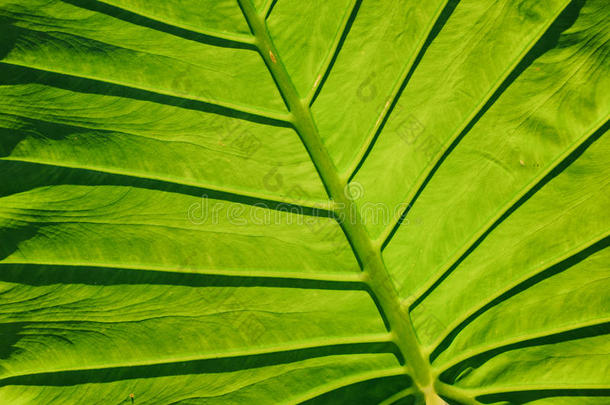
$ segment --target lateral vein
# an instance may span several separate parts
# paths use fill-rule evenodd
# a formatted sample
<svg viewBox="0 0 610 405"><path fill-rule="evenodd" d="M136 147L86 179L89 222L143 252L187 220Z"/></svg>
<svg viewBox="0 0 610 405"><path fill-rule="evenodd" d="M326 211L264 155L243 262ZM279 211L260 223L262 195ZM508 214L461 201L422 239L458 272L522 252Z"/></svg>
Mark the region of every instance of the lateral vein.
<svg viewBox="0 0 610 405"><path fill-rule="evenodd" d="M43 66L38 66L17 61L13 61L1 60L0 64L5 64L65 76L91 80L101 83L110 84L127 88L146 92L162 96L171 97L197 103L201 103L243 113L277 122L286 123L290 122L290 114L269 110L264 111L253 107L240 105L235 103L223 102L209 98L194 97L187 94L180 94L169 91L165 91L145 86L137 86L133 84L92 76L58 70Z"/></svg>
<svg viewBox="0 0 610 405"><path fill-rule="evenodd" d="M537 36L530 42L514 60L512 64L507 68L501 78L496 81L494 85L480 101L480 103L472 110L470 114L445 142L437 153L430 161L435 163L432 167L426 166L420 173L416 181L410 190L406 199L405 198L407 209L403 212L398 212L383 231L380 235L379 240L386 244L391 236L394 229L400 225L400 220L414 203L417 196L425 185L428 177L434 174L434 169L441 159L459 137L459 136L485 107L504 82L517 67L521 62L525 56L535 45L572 1L564 1L564 3L539 31Z"/></svg>
<svg viewBox="0 0 610 405"><path fill-rule="evenodd" d="M488 297L482 302L473 307L465 314L454 320L437 339L435 342L430 345L429 351L431 352L441 345L444 340L448 338L455 329L466 322L472 317L492 303L497 299L508 293L515 288L546 270L570 257L574 256L592 246L603 241L610 236L610 232L605 232L576 247L560 256L546 262L541 267L537 267L519 279L492 296Z"/></svg>
<svg viewBox="0 0 610 405"><path fill-rule="evenodd" d="M86 170L94 172L130 177L144 180L157 181L169 184L191 187L245 197L249 197L254 199L276 203L286 204L323 211L329 215L333 213L333 206L332 202L323 202L294 200L273 195L267 195L259 193L224 187L219 187L209 184L200 184L183 180L174 179L167 177L144 175L139 173L100 167L92 167L81 165L67 163L59 164L55 162L38 159L18 158L10 157L1 157L0 161L6 161L35 164L60 168L71 169Z"/></svg>
<svg viewBox="0 0 610 405"><path fill-rule="evenodd" d="M608 120L610 116L605 116L591 127L589 131L575 142L559 156L547 166L546 170L542 171L533 179L514 195L512 199L506 203L476 232L471 237L448 261L437 270L429 280L410 297L402 302L405 305L410 306L419 301L423 295L424 296L434 289L436 285L455 265L465 254L499 223L497 222L515 207L520 201L524 197L539 184L565 160L582 145L586 143Z"/></svg>

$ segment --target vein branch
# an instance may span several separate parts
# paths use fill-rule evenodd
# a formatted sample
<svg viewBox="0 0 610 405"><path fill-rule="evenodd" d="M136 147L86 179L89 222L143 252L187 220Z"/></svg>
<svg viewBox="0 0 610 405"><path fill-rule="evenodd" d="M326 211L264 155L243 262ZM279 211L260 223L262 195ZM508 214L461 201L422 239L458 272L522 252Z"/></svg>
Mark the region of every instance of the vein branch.
<svg viewBox="0 0 610 405"><path fill-rule="evenodd" d="M355 17L360 5L361 0L352 0L345 13L337 34L319 72L314 83L311 88L306 98L307 105L311 105L319 92L323 84L331 69L344 41L346 36L350 29L351 24L350 23Z"/></svg>
<svg viewBox="0 0 610 405"><path fill-rule="evenodd" d="M169 27L173 27L203 35L207 37L215 38L245 45L252 45L255 39L250 36L235 32L231 32L209 29L202 29L198 27L186 24L182 24L177 21L171 21L165 20L154 14L144 9L137 9L121 2L110 0L100 0L100 3L103 3L109 7L114 11L118 11L131 13L133 16L142 17L148 20L163 24Z"/></svg>

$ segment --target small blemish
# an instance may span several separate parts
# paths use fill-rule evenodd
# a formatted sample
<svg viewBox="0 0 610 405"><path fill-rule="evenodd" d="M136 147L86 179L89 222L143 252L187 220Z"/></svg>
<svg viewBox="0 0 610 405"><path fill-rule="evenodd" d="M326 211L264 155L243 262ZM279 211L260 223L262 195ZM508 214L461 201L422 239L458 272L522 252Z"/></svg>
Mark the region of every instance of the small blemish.
<svg viewBox="0 0 610 405"><path fill-rule="evenodd" d="M520 162L521 166L525 166L525 162L522 160L520 160Z"/></svg>
<svg viewBox="0 0 610 405"><path fill-rule="evenodd" d="M274 54L273 55L272 51L269 51L269 55L272 62L274 63L278 62L277 61Z"/></svg>
<svg viewBox="0 0 610 405"><path fill-rule="evenodd" d="M322 76L323 75L318 75L314 84L314 87L317 87L319 84L321 80Z"/></svg>
<svg viewBox="0 0 610 405"><path fill-rule="evenodd" d="M379 116L375 124L375 128L376 127L381 123L383 116L383 114Z"/></svg>

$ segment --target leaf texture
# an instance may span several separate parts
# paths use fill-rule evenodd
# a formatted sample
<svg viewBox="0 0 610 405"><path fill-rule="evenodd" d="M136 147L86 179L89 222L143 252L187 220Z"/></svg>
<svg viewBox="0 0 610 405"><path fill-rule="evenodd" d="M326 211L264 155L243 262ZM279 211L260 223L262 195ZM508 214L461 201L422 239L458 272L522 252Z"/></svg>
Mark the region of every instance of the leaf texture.
<svg viewBox="0 0 610 405"><path fill-rule="evenodd" d="M610 8L605 0L414 1L410 0L187 0L0 0L0 404L9 404L455 404L606 404L610 397L610 177L608 129L610 114Z"/></svg>

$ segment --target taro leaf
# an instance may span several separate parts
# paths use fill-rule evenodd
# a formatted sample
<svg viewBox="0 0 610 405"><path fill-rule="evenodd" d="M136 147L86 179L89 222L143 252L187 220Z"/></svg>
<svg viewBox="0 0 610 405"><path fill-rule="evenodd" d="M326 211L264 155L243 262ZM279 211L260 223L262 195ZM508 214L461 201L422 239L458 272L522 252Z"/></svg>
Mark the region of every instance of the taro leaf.
<svg viewBox="0 0 610 405"><path fill-rule="evenodd" d="M444 404L607 404L610 400L610 141L607 135L610 105L610 8L607 1L527 0L311 0L0 0L0 404Z"/></svg>

